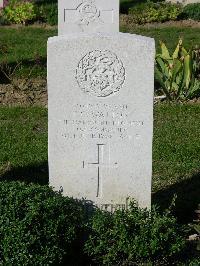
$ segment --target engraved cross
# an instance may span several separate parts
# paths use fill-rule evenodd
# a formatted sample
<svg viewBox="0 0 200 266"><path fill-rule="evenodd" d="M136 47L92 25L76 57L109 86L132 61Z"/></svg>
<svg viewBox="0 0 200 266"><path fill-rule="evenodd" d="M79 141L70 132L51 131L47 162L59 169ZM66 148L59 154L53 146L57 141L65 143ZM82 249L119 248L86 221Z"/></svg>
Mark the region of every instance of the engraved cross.
<svg viewBox="0 0 200 266"><path fill-rule="evenodd" d="M109 164L105 164L104 161L104 148L105 144L97 144L97 161L95 162L91 162L85 163L87 162L83 161L83 168L87 168L86 167L91 165L93 166L97 166L97 190L96 197L100 197L100 188L102 184L102 175L101 170L103 167L106 168L111 168L110 162ZM118 162L115 162L114 165L114 167L117 167Z"/></svg>

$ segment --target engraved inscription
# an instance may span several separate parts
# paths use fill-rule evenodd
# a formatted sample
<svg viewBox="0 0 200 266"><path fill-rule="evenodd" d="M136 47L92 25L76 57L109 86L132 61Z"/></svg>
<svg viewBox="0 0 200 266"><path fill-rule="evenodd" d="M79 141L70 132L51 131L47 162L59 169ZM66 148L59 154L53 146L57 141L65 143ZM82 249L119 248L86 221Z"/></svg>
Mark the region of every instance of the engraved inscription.
<svg viewBox="0 0 200 266"><path fill-rule="evenodd" d="M120 140L130 139L140 140L141 135L141 131L144 125L144 120L130 119L129 109L128 105L124 104L111 104L102 104L98 103L96 104L77 104L72 107L72 113L71 117L67 116L61 121L63 125L61 127L63 128L62 135L66 140L95 139L99 141L104 140L110 140L114 138Z"/></svg>
<svg viewBox="0 0 200 266"><path fill-rule="evenodd" d="M100 209L105 211L109 211L109 212L113 213L118 210L128 210L129 204L129 198L127 198L125 203L123 204L97 204L96 206Z"/></svg>
<svg viewBox="0 0 200 266"><path fill-rule="evenodd" d="M125 70L122 61L112 52L108 50L100 51L101 50L96 50L90 52L83 57L78 64L76 71L76 79L81 90L85 93L87 93L93 96L100 97L106 97L116 93L121 89L123 84L125 80Z"/></svg>

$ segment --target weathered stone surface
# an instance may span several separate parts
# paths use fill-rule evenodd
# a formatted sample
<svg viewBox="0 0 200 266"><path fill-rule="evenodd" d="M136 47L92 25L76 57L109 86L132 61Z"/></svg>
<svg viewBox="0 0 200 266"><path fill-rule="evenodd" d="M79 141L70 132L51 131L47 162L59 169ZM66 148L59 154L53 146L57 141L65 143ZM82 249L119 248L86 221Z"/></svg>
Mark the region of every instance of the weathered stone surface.
<svg viewBox="0 0 200 266"><path fill-rule="evenodd" d="M48 95L49 127L49 166L50 184L57 190L63 190L64 195L90 200L101 208L113 211L117 208L126 208L129 197L137 200L142 207L150 207L151 203L152 146L153 120L154 58L154 40L146 37L128 34L117 33L115 34L76 34L50 38L48 42Z"/></svg>
<svg viewBox="0 0 200 266"><path fill-rule="evenodd" d="M119 32L119 0L59 0L58 5L58 34L63 35L73 33L85 33L108 32Z"/></svg>

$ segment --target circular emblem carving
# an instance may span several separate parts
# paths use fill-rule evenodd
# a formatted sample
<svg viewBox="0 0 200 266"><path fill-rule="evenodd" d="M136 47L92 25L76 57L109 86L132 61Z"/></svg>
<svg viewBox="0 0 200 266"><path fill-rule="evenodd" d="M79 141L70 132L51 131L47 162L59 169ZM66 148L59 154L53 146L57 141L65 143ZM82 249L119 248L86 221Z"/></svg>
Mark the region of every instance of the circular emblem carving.
<svg viewBox="0 0 200 266"><path fill-rule="evenodd" d="M106 50L104 51L96 50L91 52L90 52L83 57L80 61L76 70L76 77L78 84L82 91L91 95L98 97L106 97L111 95L119 91L124 83L125 77L125 70L123 65L120 59L113 52Z"/></svg>
<svg viewBox="0 0 200 266"><path fill-rule="evenodd" d="M90 0L85 0L78 8L78 9L80 16L80 22L87 25L91 23L92 22L96 21L99 17L100 16L100 12L96 6L94 1Z"/></svg>

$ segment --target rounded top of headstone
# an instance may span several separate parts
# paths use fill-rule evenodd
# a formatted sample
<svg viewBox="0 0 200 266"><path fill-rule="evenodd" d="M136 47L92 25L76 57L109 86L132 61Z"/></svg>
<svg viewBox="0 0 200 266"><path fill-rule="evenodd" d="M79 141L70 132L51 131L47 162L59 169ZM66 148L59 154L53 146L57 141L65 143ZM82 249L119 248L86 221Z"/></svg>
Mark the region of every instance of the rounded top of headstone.
<svg viewBox="0 0 200 266"><path fill-rule="evenodd" d="M79 62L76 71L76 79L81 90L85 93L87 93L93 96L100 97L106 97L116 93L121 89L125 80L125 69L122 62L115 53L108 50L95 50L86 54Z"/></svg>

